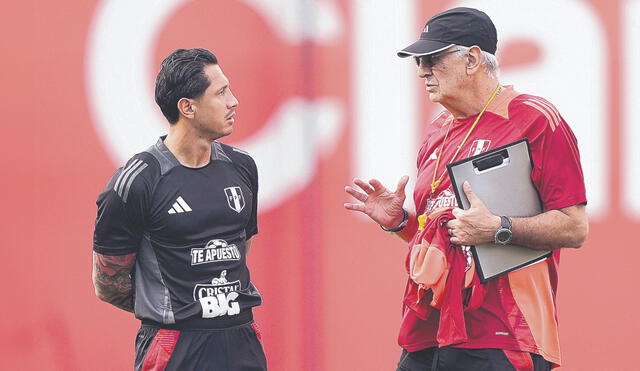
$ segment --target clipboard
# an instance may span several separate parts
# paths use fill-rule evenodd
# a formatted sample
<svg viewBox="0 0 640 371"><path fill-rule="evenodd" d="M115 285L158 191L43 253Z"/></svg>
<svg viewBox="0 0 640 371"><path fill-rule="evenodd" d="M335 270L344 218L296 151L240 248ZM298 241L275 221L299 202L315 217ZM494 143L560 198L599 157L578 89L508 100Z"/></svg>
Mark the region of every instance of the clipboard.
<svg viewBox="0 0 640 371"><path fill-rule="evenodd" d="M462 188L463 182L468 181L475 192L493 214L514 217L528 217L542 213L542 202L530 176L533 167L528 140L525 138L481 154L458 161L447 165L447 169L458 204L465 210L469 208L470 204ZM480 281L484 283L488 280L529 265L542 261L552 254L549 250L537 250L517 245L499 245L492 242L471 247Z"/></svg>

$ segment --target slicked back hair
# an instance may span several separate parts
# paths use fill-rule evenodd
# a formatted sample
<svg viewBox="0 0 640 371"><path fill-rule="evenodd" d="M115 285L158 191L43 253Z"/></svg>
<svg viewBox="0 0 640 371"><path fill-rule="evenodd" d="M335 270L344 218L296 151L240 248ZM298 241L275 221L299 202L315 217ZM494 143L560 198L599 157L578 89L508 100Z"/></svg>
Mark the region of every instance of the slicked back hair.
<svg viewBox="0 0 640 371"><path fill-rule="evenodd" d="M216 56L208 50L200 48L192 49L178 49L165 58L161 64L161 68L156 78L155 93L155 100L164 115L171 124L175 124L179 118L179 111L176 103L183 98L199 98L204 93L211 83L209 79L205 74L204 70L206 66L218 64Z"/></svg>

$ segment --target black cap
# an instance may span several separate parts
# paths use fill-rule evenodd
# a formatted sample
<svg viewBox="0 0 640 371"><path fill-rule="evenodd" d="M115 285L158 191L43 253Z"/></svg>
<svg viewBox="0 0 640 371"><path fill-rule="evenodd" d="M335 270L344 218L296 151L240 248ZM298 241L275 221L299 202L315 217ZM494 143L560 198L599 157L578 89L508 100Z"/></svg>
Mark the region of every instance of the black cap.
<svg viewBox="0 0 640 371"><path fill-rule="evenodd" d="M420 36L420 39L397 53L399 57L419 56L431 54L445 49L455 44L470 47L475 45L479 46L482 50L491 54L495 54L497 47L497 35L495 27L493 23L487 14L476 9L463 7L459 7L445 11L434 16L428 20Z"/></svg>

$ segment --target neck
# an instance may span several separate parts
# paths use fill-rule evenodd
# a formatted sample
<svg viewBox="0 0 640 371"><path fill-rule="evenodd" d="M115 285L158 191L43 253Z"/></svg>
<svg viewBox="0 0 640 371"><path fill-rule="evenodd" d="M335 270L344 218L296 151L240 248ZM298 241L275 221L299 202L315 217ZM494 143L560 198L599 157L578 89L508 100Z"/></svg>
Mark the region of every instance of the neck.
<svg viewBox="0 0 640 371"><path fill-rule="evenodd" d="M482 110L489 100L499 83L497 79L486 76L486 77L473 83L468 87L461 89L462 94L454 100L449 103L443 105L454 117L456 119L464 119L477 114Z"/></svg>
<svg viewBox="0 0 640 371"><path fill-rule="evenodd" d="M177 123L170 125L168 134L164 141L165 145L182 165L189 167L201 167L206 165L210 162L211 156L211 140L199 134L193 127L192 123L184 122L180 119Z"/></svg>

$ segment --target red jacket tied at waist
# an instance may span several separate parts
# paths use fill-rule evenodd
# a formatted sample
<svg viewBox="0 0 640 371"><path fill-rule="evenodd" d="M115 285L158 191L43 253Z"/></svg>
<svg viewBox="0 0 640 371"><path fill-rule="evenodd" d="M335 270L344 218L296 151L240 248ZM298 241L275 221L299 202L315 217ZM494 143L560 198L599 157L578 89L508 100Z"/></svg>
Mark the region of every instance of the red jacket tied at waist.
<svg viewBox="0 0 640 371"><path fill-rule="evenodd" d="M406 320L406 311L411 310L420 320L427 320L429 316L440 315L437 333L437 346L444 346L467 342L467 333L464 318L464 310L478 307L482 301L483 291L473 265L467 270L467 253L458 245L451 244L446 226L446 222L454 218L450 207L432 212L411 249L407 258L407 267L409 278L403 302ZM419 342L419 333L414 327L415 320L402 322L399 337L399 344L406 348ZM464 300L466 296L467 302L465 306Z"/></svg>

